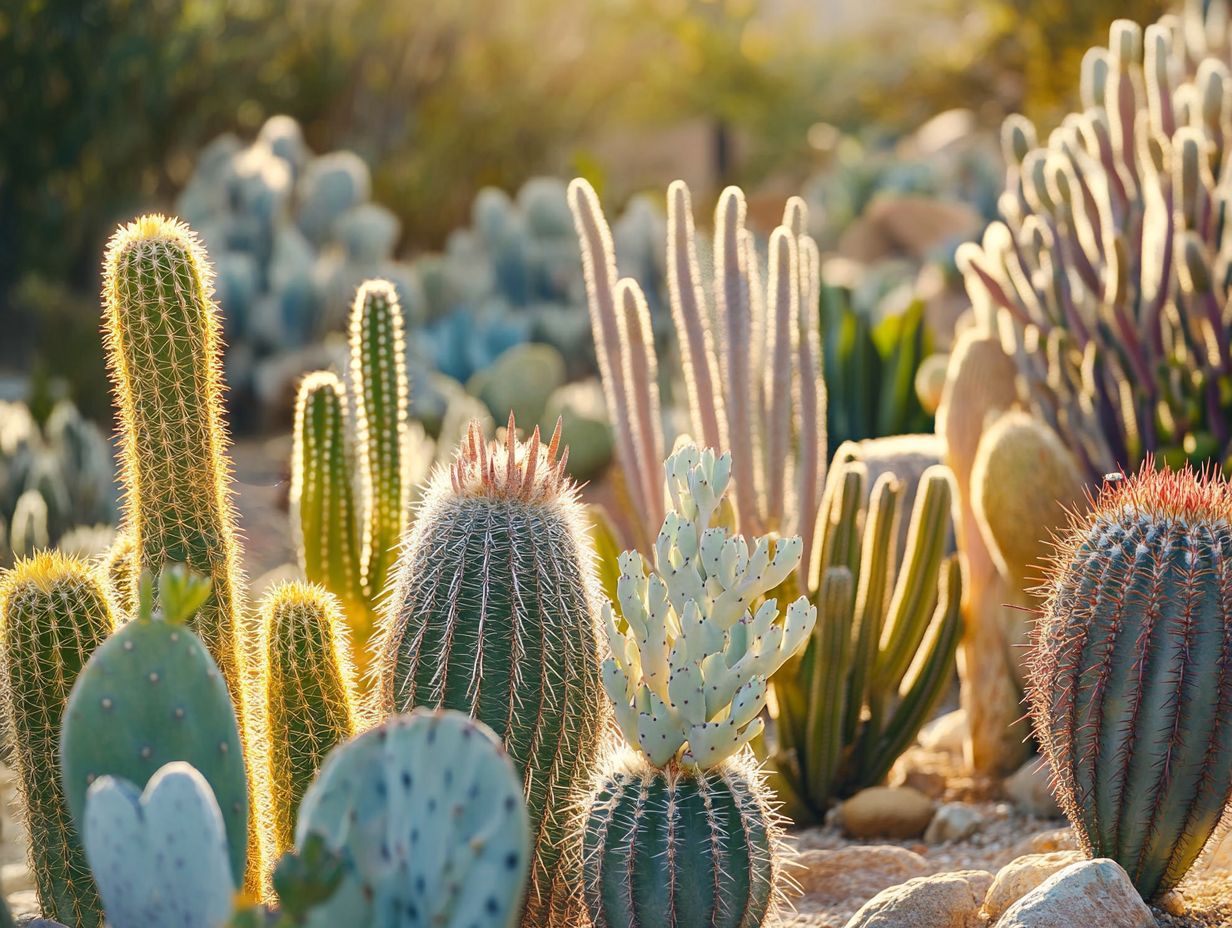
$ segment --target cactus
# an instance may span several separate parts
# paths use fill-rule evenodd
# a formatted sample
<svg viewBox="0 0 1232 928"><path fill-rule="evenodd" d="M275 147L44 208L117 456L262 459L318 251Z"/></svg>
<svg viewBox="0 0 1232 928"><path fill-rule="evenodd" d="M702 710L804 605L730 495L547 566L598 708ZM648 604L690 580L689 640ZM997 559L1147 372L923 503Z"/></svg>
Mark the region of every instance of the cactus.
<svg viewBox="0 0 1232 928"><path fill-rule="evenodd" d="M1150 900L1174 887L1184 876L1216 830L1232 792L1232 562L1232 488L1224 478L1209 471L1154 469L1150 460L1137 475L1108 482L1088 513L1074 516L1047 577L1045 605L1031 640L1029 694L1036 733L1051 763L1057 795L1086 852L1120 862L1143 897Z"/></svg>
<svg viewBox="0 0 1232 928"><path fill-rule="evenodd" d="M136 603L136 588L140 572L139 561L133 534L128 531L120 531L115 537L105 557L102 572L113 606L113 610L118 617L125 619L133 614Z"/></svg>
<svg viewBox="0 0 1232 928"><path fill-rule="evenodd" d="M115 928L164 928L171 925L187 928L220 928L231 914L235 889L223 816L207 780L189 764L177 761L159 768L142 791L131 782L108 775L94 780L87 793L83 830L86 853L103 899L109 924Z"/></svg>
<svg viewBox="0 0 1232 928"><path fill-rule="evenodd" d="M898 529L906 493L902 480L887 471L878 478L866 498L868 470L861 462L843 462L843 448L832 465L820 519L821 542L813 569L819 619L803 658L773 679L778 709L771 755L783 799L797 824L822 820L829 802L883 781L897 757L909 746L951 683L962 624L960 613L962 582L957 558L945 555L951 524L951 476L945 466L931 466L920 478L906 539L899 552Z"/></svg>
<svg viewBox="0 0 1232 928"><path fill-rule="evenodd" d="M0 614L4 628L0 657L5 721L22 809L30 838L29 859L43 914L81 928L102 924L102 908L70 812L59 770L61 720L72 687L90 656L114 629L113 618L105 595L89 566L51 551L20 562L0 586Z"/></svg>
<svg viewBox="0 0 1232 928"><path fill-rule="evenodd" d="M379 635L377 696L382 713L400 712L419 705L465 710L497 731L525 780L536 851L524 926L544 926L568 919L573 900L577 849L570 827L574 796L595 761L606 720L599 671L594 576L589 564L584 518L575 487L565 475L567 449L559 459L560 425L545 449L536 428L528 443L517 442L515 422L510 417L503 447L486 441L474 422L451 468L438 470L425 494L413 529L409 532Z"/></svg>
<svg viewBox="0 0 1232 928"><path fill-rule="evenodd" d="M809 563L825 464L826 402L817 314L820 260L815 242L805 233L807 210L799 197L789 200L782 223L771 236L766 287L762 286L759 260L751 233L745 227L745 199L738 187L726 188L716 208L713 283L716 327L707 306L687 185L678 180L669 187L667 262L670 300L686 389L692 436L710 447L733 447L735 479L733 501L741 531L753 535L769 530L804 538L803 564ZM657 475L665 446L659 407L657 359L644 296L636 280L618 278L612 237L593 189L580 178L570 186L570 201L582 249L593 337L636 532L635 547L648 553L665 513Z"/></svg>
<svg viewBox="0 0 1232 928"><path fill-rule="evenodd" d="M10 531L10 542L14 556L29 557L41 550L47 549L50 545L49 516L48 506L44 496L36 489L31 488L23 492L18 498L12 516Z"/></svg>
<svg viewBox="0 0 1232 928"><path fill-rule="evenodd" d="M602 612L612 655L603 662L604 683L629 750L613 753L602 768L589 799L584 846L584 889L587 908L595 927L672 924L682 928L773 924L783 899L779 823L747 746L761 731L770 677L807 642L818 613L803 595L790 605L782 622L776 599L761 599L795 572L802 548L801 538L757 539L751 552L747 541L716 525L716 516L731 479L732 456L687 445L666 460L665 498L671 502L655 545L654 569L648 575L641 555L631 550L620 556L619 614L609 601Z"/></svg>
<svg viewBox="0 0 1232 928"><path fill-rule="evenodd" d="M453 928L511 928L518 924L531 856L531 825L521 794L521 779L493 733L486 727L452 711L418 711L391 719L333 751L304 799L295 836L299 855L317 858L317 868L305 879L304 868L280 867L283 908L306 913L299 923L310 928L383 928L419 924ZM320 841L343 862L340 882L334 865L310 844ZM302 899L304 889L325 900ZM332 874L322 880L322 866Z"/></svg>
<svg viewBox="0 0 1232 928"><path fill-rule="evenodd" d="M385 592L398 543L406 524L409 489L403 456L406 445L408 386L405 366L401 309L392 283L375 280L364 283L355 295L350 326L351 358L347 390L333 374L322 372L308 375L300 386L293 449L291 503L301 565L310 581L323 585L343 602L362 664L378 601ZM355 443L349 446L352 414Z"/></svg>
<svg viewBox="0 0 1232 928"><path fill-rule="evenodd" d="M265 636L265 685L270 737L269 746L275 851L281 854L293 845L295 816L301 800L329 750L355 733L357 720L356 683L345 622L336 600L321 587L297 582L277 586L267 593L260 607L261 623Z"/></svg>
<svg viewBox="0 0 1232 928"><path fill-rule="evenodd" d="M88 786L103 775L113 775L143 787L152 775L170 761L187 761L207 779L221 808L229 842L231 871L237 878L246 873L245 862L259 866L249 849L249 818L248 785L236 716L218 665L187 623L211 597L209 583L175 564L164 569L158 577L157 610L153 575L147 571L140 582L137 614L96 650L74 684L64 716L61 740L61 762L65 789L74 822L83 823Z"/></svg>

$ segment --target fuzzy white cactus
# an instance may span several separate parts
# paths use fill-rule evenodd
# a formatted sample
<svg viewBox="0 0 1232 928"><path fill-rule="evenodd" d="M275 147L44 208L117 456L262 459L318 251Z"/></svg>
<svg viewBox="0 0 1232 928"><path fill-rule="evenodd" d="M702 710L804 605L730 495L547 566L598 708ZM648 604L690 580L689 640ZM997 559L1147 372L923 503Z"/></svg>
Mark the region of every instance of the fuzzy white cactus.
<svg viewBox="0 0 1232 928"><path fill-rule="evenodd" d="M668 458L664 466L668 511L655 544L655 566L648 574L641 554L630 550L620 556L619 614L609 601L602 613L612 653L603 666L603 679L625 738L661 768L675 759L687 766L710 768L731 757L761 731L768 678L807 642L816 621L816 610L803 595L789 606L781 622L777 599L767 599L753 612L751 607L791 575L801 558L802 539L759 537L751 553L744 536L729 537L728 531L713 524L731 477L731 456L687 445Z"/></svg>

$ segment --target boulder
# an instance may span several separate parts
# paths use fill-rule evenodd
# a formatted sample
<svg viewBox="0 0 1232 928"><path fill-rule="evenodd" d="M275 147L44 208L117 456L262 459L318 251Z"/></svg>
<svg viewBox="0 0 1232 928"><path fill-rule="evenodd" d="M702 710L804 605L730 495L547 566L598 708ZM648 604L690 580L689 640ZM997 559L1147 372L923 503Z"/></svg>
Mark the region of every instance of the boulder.
<svg viewBox="0 0 1232 928"><path fill-rule="evenodd" d="M849 837L864 839L877 837L903 839L917 838L923 834L933 817L935 810L934 800L910 787L872 787L863 790L841 804L839 814L842 830Z"/></svg>
<svg viewBox="0 0 1232 928"><path fill-rule="evenodd" d="M1150 910L1143 902L1124 871L1116 862L1106 858L1077 862L1056 873L1016 902L997 923L998 928L1153 928L1157 925Z"/></svg>
<svg viewBox="0 0 1232 928"><path fill-rule="evenodd" d="M884 845L880 846L850 846L829 850L814 849L801 851L792 872L801 889L802 897L796 901L796 907L802 913L819 910L831 911L848 903L848 912L853 911L867 900L888 887L903 883L913 878L927 874L933 869L925 858L902 847Z"/></svg>
<svg viewBox="0 0 1232 928"><path fill-rule="evenodd" d="M1021 898L1059 871L1084 859L1084 855L1078 850L1062 850L1048 853L1030 854L1019 857L1007 864L999 870L984 901L984 913L992 919L997 918Z"/></svg>
<svg viewBox="0 0 1232 928"><path fill-rule="evenodd" d="M1045 761L1038 757L1032 757L1004 781L1004 789L1007 796L1020 810L1032 815L1043 818L1061 818L1062 814L1051 788L1050 779L1050 769Z"/></svg>
<svg viewBox="0 0 1232 928"><path fill-rule="evenodd" d="M982 924L979 911L982 900L992 880L992 875L985 871L972 870L950 872L914 878L905 883L887 888L867 902L847 923L846 928L905 928L979 928Z"/></svg>

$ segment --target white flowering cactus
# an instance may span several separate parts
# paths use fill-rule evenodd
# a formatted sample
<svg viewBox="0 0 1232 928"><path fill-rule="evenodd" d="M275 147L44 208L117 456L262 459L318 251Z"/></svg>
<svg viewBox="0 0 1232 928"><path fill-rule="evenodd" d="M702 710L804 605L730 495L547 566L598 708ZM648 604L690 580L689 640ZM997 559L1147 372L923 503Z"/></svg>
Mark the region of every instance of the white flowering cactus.
<svg viewBox="0 0 1232 928"><path fill-rule="evenodd" d="M753 612L751 607L790 576L801 558L802 539L759 537L751 554L746 540L712 524L731 478L731 456L687 445L665 462L668 511L655 544L655 565L648 575L642 556L633 550L621 554L618 599L623 628L610 601L602 612L613 656L604 661L603 678L624 736L659 768L676 760L689 767L710 769L740 751L764 727L759 715L765 704L769 677L808 641L816 620L816 609L801 595L781 618L776 598L767 599Z"/></svg>

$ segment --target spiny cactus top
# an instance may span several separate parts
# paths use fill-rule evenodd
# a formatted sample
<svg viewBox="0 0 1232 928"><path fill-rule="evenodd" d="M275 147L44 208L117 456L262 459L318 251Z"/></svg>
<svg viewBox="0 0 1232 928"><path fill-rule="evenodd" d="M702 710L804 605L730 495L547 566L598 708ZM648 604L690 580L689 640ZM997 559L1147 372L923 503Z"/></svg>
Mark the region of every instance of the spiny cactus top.
<svg viewBox="0 0 1232 928"><path fill-rule="evenodd" d="M640 553L623 553L618 596L627 631L620 630L612 603L605 605L603 616L613 655L604 662L604 682L626 739L660 768L677 759L685 765L710 768L736 753L761 731L768 677L806 643L816 621L817 610L802 596L788 607L785 620L780 622L777 600L768 599L752 612L753 605L795 571L802 550L799 537L777 540L758 538L751 553L745 539L713 525L717 511L731 478L732 456L689 445L672 455L665 464L665 491L671 504L655 544L655 569L647 576Z"/></svg>
<svg viewBox="0 0 1232 928"><path fill-rule="evenodd" d="M1230 179L1227 143L1232 136L1232 82L1226 57L1232 28L1225 4L1190 4L1184 17L1169 15L1145 29L1125 19L1113 23L1108 47L1090 49L1084 60L1081 86L1082 112L1069 115L1041 144L1031 123L1017 116L1006 122L1002 142L1010 172L1000 208L1005 221L990 224L980 244L966 244L957 253L976 311L997 314L1006 350L1017 360L1033 411L1054 428L1079 458L1091 483L1117 466L1136 467L1146 453L1157 452L1168 462L1226 460L1232 427L1227 306L1230 280L1222 193Z"/></svg>
<svg viewBox="0 0 1232 928"><path fill-rule="evenodd" d="M1059 798L1086 851L1119 861L1145 898L1168 890L1184 876L1216 828L1232 793L1232 485L1213 472L1154 470L1149 459L1141 473L1109 482L1088 514L1077 518L1062 542L1045 589L1047 600L1033 637L1028 691L1038 736L1051 761Z"/></svg>

